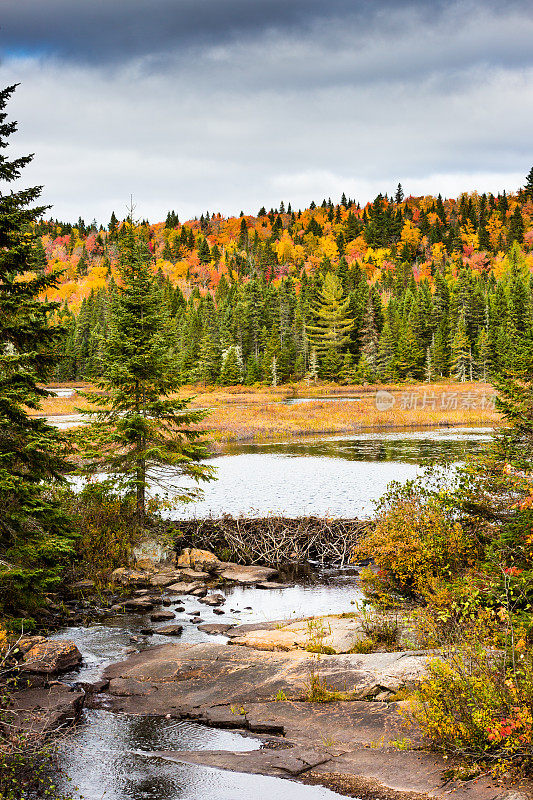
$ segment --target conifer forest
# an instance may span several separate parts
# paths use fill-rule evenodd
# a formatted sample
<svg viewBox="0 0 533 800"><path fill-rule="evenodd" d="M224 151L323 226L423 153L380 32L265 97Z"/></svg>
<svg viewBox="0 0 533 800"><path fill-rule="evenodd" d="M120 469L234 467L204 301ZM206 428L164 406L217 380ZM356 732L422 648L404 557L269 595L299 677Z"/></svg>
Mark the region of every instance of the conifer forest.
<svg viewBox="0 0 533 800"><path fill-rule="evenodd" d="M405 196L400 183L393 195L381 194L364 207L344 195L336 203L329 199L300 211L281 201L279 208L227 218L209 210L198 219L180 221L178 214L169 210L164 222L139 221L135 226L145 245L165 322L165 346L173 355L180 382L225 385L261 383L275 385L306 378L348 383L390 382L450 378L457 381L487 380L489 376L520 362L521 353L533 334L533 168L514 194L464 194L456 198ZM47 289L46 297L60 304L59 316L67 331L55 380L93 380L103 375L104 357L125 224L113 212L107 228L79 220L75 225L50 220L37 223L38 242L34 253L35 271L60 273L57 289Z"/></svg>

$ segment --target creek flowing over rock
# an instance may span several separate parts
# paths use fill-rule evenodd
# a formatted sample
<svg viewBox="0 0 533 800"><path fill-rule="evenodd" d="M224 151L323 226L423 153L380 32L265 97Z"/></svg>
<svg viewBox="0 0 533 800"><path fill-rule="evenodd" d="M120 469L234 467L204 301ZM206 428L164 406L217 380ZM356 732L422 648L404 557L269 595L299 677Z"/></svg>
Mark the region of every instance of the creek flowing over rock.
<svg viewBox="0 0 533 800"><path fill-rule="evenodd" d="M473 800L519 800L522 796L482 778L474 785L442 783L443 760L419 748L416 732L410 734L412 749L399 749L393 744L406 738L397 692L419 680L429 653L412 651L363 655L351 651L362 635L358 612L362 598L355 569L327 569L301 578L270 567L223 564L210 554L189 550L175 564L149 572L141 565L113 576L127 587L127 595L98 620L85 625L82 620L55 633L55 643L73 641L83 656L82 666L61 674L56 692L71 696L71 707L79 715L78 696L86 703L77 726L63 741L60 755L62 774L85 800L141 800L238 800L261 796L274 800L325 800L342 795L390 800L453 796ZM357 503L377 500L383 488L383 461L388 461L386 478L404 479L431 455L447 454L452 462L487 438L486 431L423 432L416 434L343 438L270 446L249 446L236 484L221 470L220 492L227 502L223 512L242 513L256 501L253 459L267 457L268 469L255 477L280 485L279 498L286 516L295 488L311 514L320 515L322 500L313 495L319 477L327 482L332 497L349 491ZM308 702L309 690L315 683L334 693L329 702ZM91 591L90 580L76 587L80 597ZM319 653L308 652L318 629ZM316 480L309 481L305 463L316 469ZM276 458L284 459L284 471L278 474ZM217 465L227 463L227 456L216 460ZM74 654L69 645L60 652Z"/></svg>

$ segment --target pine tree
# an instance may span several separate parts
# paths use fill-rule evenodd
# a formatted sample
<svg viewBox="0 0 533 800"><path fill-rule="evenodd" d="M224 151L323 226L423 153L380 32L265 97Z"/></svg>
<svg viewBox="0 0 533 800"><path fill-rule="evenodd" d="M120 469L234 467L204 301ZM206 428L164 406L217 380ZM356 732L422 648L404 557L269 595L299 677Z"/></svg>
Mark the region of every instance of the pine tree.
<svg viewBox="0 0 533 800"><path fill-rule="evenodd" d="M318 298L318 302L314 309L315 313L315 323L307 325L307 331L310 342L319 355L329 350L341 351L349 342L349 334L353 327L353 320L349 315L350 298L344 296L342 286L336 275L327 271Z"/></svg>
<svg viewBox="0 0 533 800"><path fill-rule="evenodd" d="M168 398L179 389L176 366L173 356L164 345L166 324L159 290L150 271L150 253L142 236L135 231L130 214L120 246L120 271L122 282L110 311L109 334L106 346L104 376L96 385L104 394L87 394L90 401L101 409L91 416L92 422L80 432L79 440L88 461L87 471L94 472L104 470L114 476L119 486L135 496L138 522L142 524L145 518L147 488L150 483L165 489L180 474L197 481L212 479L212 469L200 463L207 453L199 430L193 427L205 417L205 412L188 410L188 400ZM183 500L191 499L199 493L194 489L182 489L179 496Z"/></svg>
<svg viewBox="0 0 533 800"><path fill-rule="evenodd" d="M49 394L38 385L47 382L56 363L56 351L63 330L50 322L51 315L58 310L58 304L39 300L40 294L57 285L57 275L31 274L35 237L31 227L47 207L32 205L40 197L41 187L6 192L3 186L0 195L0 613L9 614L22 610L31 611L43 601L44 593L56 585L71 548L71 541L68 522L58 503L50 494L48 483L61 478L66 466L63 456L63 443L57 430L48 425L45 420L28 416L27 409L38 409L41 399ZM17 129L16 122L7 122L6 105L17 86L10 86L0 92L0 151L8 146L8 139ZM6 155L0 155L0 184L10 184L19 178L23 168L31 162L32 155L9 160Z"/></svg>

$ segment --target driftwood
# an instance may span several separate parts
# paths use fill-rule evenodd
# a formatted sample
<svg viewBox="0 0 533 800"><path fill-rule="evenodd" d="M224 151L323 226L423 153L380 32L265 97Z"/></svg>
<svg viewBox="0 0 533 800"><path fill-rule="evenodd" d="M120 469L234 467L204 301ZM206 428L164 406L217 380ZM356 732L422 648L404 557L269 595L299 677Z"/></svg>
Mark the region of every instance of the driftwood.
<svg viewBox="0 0 533 800"><path fill-rule="evenodd" d="M243 564L256 564L277 565L285 563L317 562L323 565L346 565L350 560L351 553L361 534L370 523L354 519L332 519L312 517L289 518L270 516L262 518L234 517L228 515L218 518L196 519L176 522L176 547L180 549L187 546L211 550L223 555L223 559Z"/></svg>

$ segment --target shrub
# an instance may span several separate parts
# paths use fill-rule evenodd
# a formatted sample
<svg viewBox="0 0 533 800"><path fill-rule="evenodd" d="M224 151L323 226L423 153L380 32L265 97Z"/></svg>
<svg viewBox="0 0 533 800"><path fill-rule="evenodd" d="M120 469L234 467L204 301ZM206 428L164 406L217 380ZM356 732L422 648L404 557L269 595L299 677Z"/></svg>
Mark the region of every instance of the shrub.
<svg viewBox="0 0 533 800"><path fill-rule="evenodd" d="M396 488L385 496L378 510L375 526L368 529L354 551L354 559L373 558L379 570L372 575L369 570L364 572L363 579L373 592L399 591L411 595L419 594L426 598L437 593L442 580L452 578L473 562L477 555L476 540L467 533L448 506L442 493L421 491L417 484L410 482L400 489Z"/></svg>
<svg viewBox="0 0 533 800"><path fill-rule="evenodd" d="M131 561L133 547L138 543L141 532L135 513L135 501L131 495L121 495L116 492L109 481L87 483L79 493L67 492L64 498L74 522L74 527L77 534L75 545L75 572L93 579L102 573L127 564Z"/></svg>
<svg viewBox="0 0 533 800"><path fill-rule="evenodd" d="M479 763L490 767L495 775L511 770L529 771L533 764L533 662L530 654L515 652L507 655L470 644L448 655L446 659L435 659L428 665L428 676L422 681L413 706L413 714L435 749L459 757L469 763Z"/></svg>

